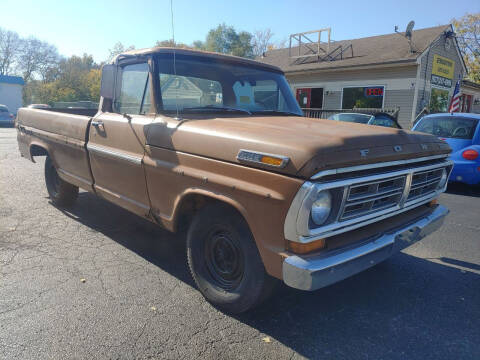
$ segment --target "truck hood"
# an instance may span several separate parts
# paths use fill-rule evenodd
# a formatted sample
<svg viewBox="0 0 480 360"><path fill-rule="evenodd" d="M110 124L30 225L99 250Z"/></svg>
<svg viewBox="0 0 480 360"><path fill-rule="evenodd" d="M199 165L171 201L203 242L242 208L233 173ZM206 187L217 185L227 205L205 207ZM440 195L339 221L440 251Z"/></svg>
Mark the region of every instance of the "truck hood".
<svg viewBox="0 0 480 360"><path fill-rule="evenodd" d="M198 117L178 121L168 117L157 118L147 129L147 144L173 150L230 162L242 164L237 158L240 149L284 156L290 159L284 168L265 167L261 164L248 163L248 166L264 168L281 173L304 178L309 178L321 170L364 164L413 158L441 154L448 154L450 150L448 144L431 135L404 130L359 124L291 116L247 117Z"/></svg>

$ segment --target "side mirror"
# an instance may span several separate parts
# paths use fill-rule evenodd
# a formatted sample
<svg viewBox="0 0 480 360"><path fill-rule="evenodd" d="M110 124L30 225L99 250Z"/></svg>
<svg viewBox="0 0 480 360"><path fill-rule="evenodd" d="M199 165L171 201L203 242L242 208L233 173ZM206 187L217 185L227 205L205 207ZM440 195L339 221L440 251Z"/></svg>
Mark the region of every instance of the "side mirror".
<svg viewBox="0 0 480 360"><path fill-rule="evenodd" d="M106 99L112 100L114 98L115 78L117 70L117 66L115 65L107 64L102 67L101 85L100 92L100 96Z"/></svg>

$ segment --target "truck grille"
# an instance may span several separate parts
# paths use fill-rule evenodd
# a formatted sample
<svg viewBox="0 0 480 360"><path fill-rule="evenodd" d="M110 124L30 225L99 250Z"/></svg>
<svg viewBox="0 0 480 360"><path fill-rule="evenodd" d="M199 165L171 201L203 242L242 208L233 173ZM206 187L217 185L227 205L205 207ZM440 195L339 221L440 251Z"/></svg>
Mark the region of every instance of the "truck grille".
<svg viewBox="0 0 480 360"><path fill-rule="evenodd" d="M423 171L415 171L397 176L385 178L373 181L357 183L347 186L345 198L339 212L338 221L341 222L373 214L382 210L396 209L400 209L405 203L431 195L434 195L438 190L439 185L444 167Z"/></svg>
<svg viewBox="0 0 480 360"><path fill-rule="evenodd" d="M398 204L402 196L404 190L406 179L406 175L372 182L351 185L348 189L347 196L340 220L344 220L360 216L386 208L394 206Z"/></svg>
<svg viewBox="0 0 480 360"><path fill-rule="evenodd" d="M413 174L412 181L409 193L407 199L407 201L424 196L432 193L436 190L441 179L443 169L436 169L434 170L426 171L415 173Z"/></svg>

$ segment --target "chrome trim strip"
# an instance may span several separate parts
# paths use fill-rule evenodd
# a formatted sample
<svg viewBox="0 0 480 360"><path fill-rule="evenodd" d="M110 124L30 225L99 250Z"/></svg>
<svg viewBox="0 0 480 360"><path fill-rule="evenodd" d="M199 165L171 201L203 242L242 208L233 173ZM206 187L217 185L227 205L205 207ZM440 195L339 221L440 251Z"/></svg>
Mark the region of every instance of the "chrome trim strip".
<svg viewBox="0 0 480 360"><path fill-rule="evenodd" d="M132 163L136 165L141 165L142 161L142 157L139 157L122 153L100 146L88 143L87 146L87 150L98 154L107 156L113 158L118 159Z"/></svg>
<svg viewBox="0 0 480 360"><path fill-rule="evenodd" d="M351 219L342 221L336 220L335 222L313 229L308 228L310 212L308 205L314 202L308 200L314 192L335 188L339 188L378 179L387 179L402 175L411 175L415 172L448 167L453 168L453 163L450 159L441 163L431 165L427 165L357 178L339 180L326 183L313 183L308 181L303 184L293 201L286 218L284 225L284 235L287 240L303 243L308 243L319 239L336 235L394 216L414 208L430 201L446 190L448 181L444 187L424 196L407 201L408 193L402 195L405 196L403 204L401 202L395 206L382 210Z"/></svg>
<svg viewBox="0 0 480 360"><path fill-rule="evenodd" d="M417 162L446 158L448 157L448 154L444 155L439 155L417 158L413 159L392 161L361 165L334 169L324 170L319 172L311 177L311 180L316 180L322 177L329 175L334 175L343 173L360 171L365 170L399 165L410 164Z"/></svg>
<svg viewBox="0 0 480 360"><path fill-rule="evenodd" d="M284 168L287 164L289 162L290 158L286 156L275 154L266 153L253 150L240 149L237 155L237 160L240 162L244 162L257 164L269 167L280 168ZM281 164L279 166L267 164L260 161L253 160L249 159L241 158L241 154L245 154L243 153L259 154L257 155L263 156L267 156L280 159L282 160Z"/></svg>
<svg viewBox="0 0 480 360"><path fill-rule="evenodd" d="M288 256L283 263L283 280L286 285L303 290L315 290L329 285L344 279L362 271L384 260L396 252L411 245L440 228L449 210L440 205L429 214L412 223L387 233L371 241L358 245L322 253L316 256L308 256L304 257L296 255Z"/></svg>

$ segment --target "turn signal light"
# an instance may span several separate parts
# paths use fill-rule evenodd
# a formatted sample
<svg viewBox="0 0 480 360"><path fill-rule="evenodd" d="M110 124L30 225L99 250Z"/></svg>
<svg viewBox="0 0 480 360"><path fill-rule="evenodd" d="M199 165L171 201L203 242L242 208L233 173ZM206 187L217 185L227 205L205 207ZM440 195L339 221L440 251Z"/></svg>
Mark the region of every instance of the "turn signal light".
<svg viewBox="0 0 480 360"><path fill-rule="evenodd" d="M262 156L261 161L263 163L268 165L277 166L277 167L282 165L282 162L283 160L279 158L268 156Z"/></svg>
<svg viewBox="0 0 480 360"><path fill-rule="evenodd" d="M307 243L301 243L290 241L287 240L287 250L297 254L306 254L312 252L316 250L322 249L326 247L326 243L325 239L321 239Z"/></svg>
<svg viewBox="0 0 480 360"><path fill-rule="evenodd" d="M478 158L479 154L476 150L471 149L467 149L469 150L465 150L462 154L462 157L465 159L470 160L474 160Z"/></svg>

